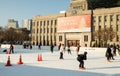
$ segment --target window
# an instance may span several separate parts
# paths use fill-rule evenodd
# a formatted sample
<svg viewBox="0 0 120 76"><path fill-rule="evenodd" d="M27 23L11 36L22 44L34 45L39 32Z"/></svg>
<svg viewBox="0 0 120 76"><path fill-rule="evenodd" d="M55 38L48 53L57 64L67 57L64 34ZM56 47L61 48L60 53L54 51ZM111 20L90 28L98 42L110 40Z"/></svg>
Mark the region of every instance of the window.
<svg viewBox="0 0 120 76"><path fill-rule="evenodd" d="M53 28L51 28L51 33L53 33Z"/></svg>
<svg viewBox="0 0 120 76"><path fill-rule="evenodd" d="M92 30L95 31L95 26L93 26Z"/></svg>
<svg viewBox="0 0 120 76"><path fill-rule="evenodd" d="M56 41L56 36L54 36L54 41Z"/></svg>
<svg viewBox="0 0 120 76"><path fill-rule="evenodd" d="M37 26L39 26L39 22L37 22Z"/></svg>
<svg viewBox="0 0 120 76"><path fill-rule="evenodd" d="M85 44L85 47L87 47L87 44Z"/></svg>
<svg viewBox="0 0 120 76"><path fill-rule="evenodd" d="M44 34L45 32L45 27L44 29Z"/></svg>
<svg viewBox="0 0 120 76"><path fill-rule="evenodd" d="M53 20L51 20L51 25L53 25Z"/></svg>
<svg viewBox="0 0 120 76"><path fill-rule="evenodd" d="M49 25L49 19L47 22L47 25Z"/></svg>
<svg viewBox="0 0 120 76"><path fill-rule="evenodd" d="M38 41L38 36L36 36L36 41Z"/></svg>
<svg viewBox="0 0 120 76"><path fill-rule="evenodd" d="M40 30L40 33L42 33L42 27Z"/></svg>
<svg viewBox="0 0 120 76"><path fill-rule="evenodd" d="M104 16L104 20L106 23L107 19L107 16Z"/></svg>
<svg viewBox="0 0 120 76"><path fill-rule="evenodd" d="M40 43L41 41L41 35L40 37Z"/></svg>
<svg viewBox="0 0 120 76"><path fill-rule="evenodd" d="M49 33L49 28L47 28L47 33Z"/></svg>
<svg viewBox="0 0 120 76"><path fill-rule="evenodd" d="M47 42L49 40L49 36L47 36Z"/></svg>
<svg viewBox="0 0 120 76"><path fill-rule="evenodd" d="M84 42L88 41L88 35L85 35L84 38Z"/></svg>
<svg viewBox="0 0 120 76"><path fill-rule="evenodd" d="M57 20L55 20L55 25L57 25Z"/></svg>
<svg viewBox="0 0 120 76"><path fill-rule="evenodd" d="M110 25L110 29L113 29L113 25Z"/></svg>
<svg viewBox="0 0 120 76"><path fill-rule="evenodd" d="M101 27L99 24L99 29L100 31Z"/></svg>
<svg viewBox="0 0 120 76"><path fill-rule="evenodd" d="M45 36L43 36L43 40L45 40Z"/></svg>
<svg viewBox="0 0 120 76"><path fill-rule="evenodd" d="M93 22L96 22L96 17L93 17Z"/></svg>
<svg viewBox="0 0 120 76"><path fill-rule="evenodd" d="M59 36L59 41L62 41L62 36Z"/></svg>
<svg viewBox="0 0 120 76"><path fill-rule="evenodd" d="M52 40L52 35L51 37L51 42Z"/></svg>
<svg viewBox="0 0 120 76"><path fill-rule="evenodd" d="M113 15L110 15L110 21L113 21Z"/></svg>
<svg viewBox="0 0 120 76"><path fill-rule="evenodd" d="M42 21L40 21L40 25L42 26Z"/></svg>
<svg viewBox="0 0 120 76"><path fill-rule="evenodd" d="M101 21L101 16L98 17L99 21L100 23Z"/></svg>
<svg viewBox="0 0 120 76"><path fill-rule="evenodd" d="M44 27L46 24L45 23L47 22L44 21Z"/></svg>
<svg viewBox="0 0 120 76"><path fill-rule="evenodd" d="M119 25L116 26L116 31L119 31Z"/></svg>
<svg viewBox="0 0 120 76"><path fill-rule="evenodd" d="M117 34L117 41L119 41L119 36Z"/></svg>
<svg viewBox="0 0 120 76"><path fill-rule="evenodd" d="M118 21L120 20L120 15L117 15L116 18L117 22Z"/></svg>
<svg viewBox="0 0 120 76"><path fill-rule="evenodd" d="M41 36L39 36L40 40L41 42Z"/></svg>
<svg viewBox="0 0 120 76"><path fill-rule="evenodd" d="M40 33L38 31L40 30L38 29L37 28L37 33Z"/></svg>
<svg viewBox="0 0 120 76"><path fill-rule="evenodd" d="M55 27L55 34L57 32Z"/></svg>

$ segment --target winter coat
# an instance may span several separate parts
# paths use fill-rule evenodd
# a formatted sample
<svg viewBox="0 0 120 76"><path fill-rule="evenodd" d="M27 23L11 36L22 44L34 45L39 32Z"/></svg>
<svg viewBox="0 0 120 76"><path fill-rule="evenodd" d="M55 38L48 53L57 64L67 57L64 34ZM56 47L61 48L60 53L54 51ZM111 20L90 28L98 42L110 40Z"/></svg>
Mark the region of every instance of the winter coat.
<svg viewBox="0 0 120 76"><path fill-rule="evenodd" d="M60 48L60 52L63 52L64 50L64 46L61 46Z"/></svg>
<svg viewBox="0 0 120 76"><path fill-rule="evenodd" d="M83 61L84 59L84 55L83 54L79 54L77 58L78 61Z"/></svg>
<svg viewBox="0 0 120 76"><path fill-rule="evenodd" d="M87 60L87 52L84 52L84 54L79 54L77 58L78 61Z"/></svg>
<svg viewBox="0 0 120 76"><path fill-rule="evenodd" d="M108 47L105 55L107 57L111 57L112 56L112 52L110 51L112 51L110 47Z"/></svg>

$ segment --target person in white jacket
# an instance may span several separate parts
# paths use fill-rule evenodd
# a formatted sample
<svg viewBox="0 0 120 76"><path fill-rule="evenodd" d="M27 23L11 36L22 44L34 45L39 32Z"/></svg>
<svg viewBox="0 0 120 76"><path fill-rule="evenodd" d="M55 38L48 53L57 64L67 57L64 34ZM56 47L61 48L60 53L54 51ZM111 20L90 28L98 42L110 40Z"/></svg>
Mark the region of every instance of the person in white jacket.
<svg viewBox="0 0 120 76"><path fill-rule="evenodd" d="M60 58L58 59L64 59L63 56L63 52L65 49L64 44L62 44L60 48Z"/></svg>

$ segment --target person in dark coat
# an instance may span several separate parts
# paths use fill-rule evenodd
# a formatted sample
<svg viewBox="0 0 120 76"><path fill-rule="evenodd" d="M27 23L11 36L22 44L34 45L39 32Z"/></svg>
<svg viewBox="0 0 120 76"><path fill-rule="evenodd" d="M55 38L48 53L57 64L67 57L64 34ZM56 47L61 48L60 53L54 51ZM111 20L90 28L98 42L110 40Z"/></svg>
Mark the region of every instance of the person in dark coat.
<svg viewBox="0 0 120 76"><path fill-rule="evenodd" d="M39 49L41 49L41 45L39 43L38 48Z"/></svg>
<svg viewBox="0 0 120 76"><path fill-rule="evenodd" d="M112 53L111 47L109 45L108 48L107 48L105 56L107 57L107 60L109 63L111 58L114 59Z"/></svg>
<svg viewBox="0 0 120 76"><path fill-rule="evenodd" d="M77 61L79 61L80 62L79 67L79 69L85 70L84 64L84 60L87 60L87 52L84 52L84 54L78 54Z"/></svg>
<svg viewBox="0 0 120 76"><path fill-rule="evenodd" d="M30 45L30 49L32 49L32 45Z"/></svg>
<svg viewBox="0 0 120 76"><path fill-rule="evenodd" d="M116 49L117 49L115 44L114 43L113 50L113 56L116 56Z"/></svg>
<svg viewBox="0 0 120 76"><path fill-rule="evenodd" d="M70 45L68 43L68 49L67 47L68 54L71 54Z"/></svg>
<svg viewBox="0 0 120 76"><path fill-rule="evenodd" d="M53 53L53 51L54 45L52 43L50 47L51 53Z"/></svg>
<svg viewBox="0 0 120 76"><path fill-rule="evenodd" d="M58 52L60 50L61 44L61 42L58 46Z"/></svg>
<svg viewBox="0 0 120 76"><path fill-rule="evenodd" d="M4 49L3 52L6 52L7 50L8 49Z"/></svg>

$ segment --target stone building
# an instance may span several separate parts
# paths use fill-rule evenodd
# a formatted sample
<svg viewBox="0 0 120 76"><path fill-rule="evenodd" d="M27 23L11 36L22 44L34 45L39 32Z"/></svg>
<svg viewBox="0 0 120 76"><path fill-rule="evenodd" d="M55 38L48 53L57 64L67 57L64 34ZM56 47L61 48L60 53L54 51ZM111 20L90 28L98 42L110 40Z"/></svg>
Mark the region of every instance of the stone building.
<svg viewBox="0 0 120 76"><path fill-rule="evenodd" d="M19 22L13 19L8 19L7 25L5 27L6 29L13 28L18 28L19 27L18 23Z"/></svg>
<svg viewBox="0 0 120 76"><path fill-rule="evenodd" d="M88 5L89 7L87 0L71 0L70 3L70 7L66 11L65 13L61 13L52 15L42 16L36 16L32 18L32 44L37 45L39 44L44 45L57 44L62 43L66 45L69 44L72 46L77 46L75 45L79 44L82 46L84 46L89 47L91 42L94 42L95 40L99 41L99 39L94 37L93 33L98 30L100 29L111 28L115 31L115 35L114 39L110 40L109 40L106 42L112 44L114 43L119 44L120 42L120 10L119 12L120 7L109 8L105 8L95 9L94 10L88 9ZM106 33L102 34L105 35L105 34ZM105 41L103 40L102 40L103 42Z"/></svg>
<svg viewBox="0 0 120 76"><path fill-rule="evenodd" d="M57 39L56 41L57 33L57 18L62 17L64 17L64 13L60 14L57 14L45 16L36 16L32 18L32 44L37 45L41 44L42 45L47 45L56 44Z"/></svg>

